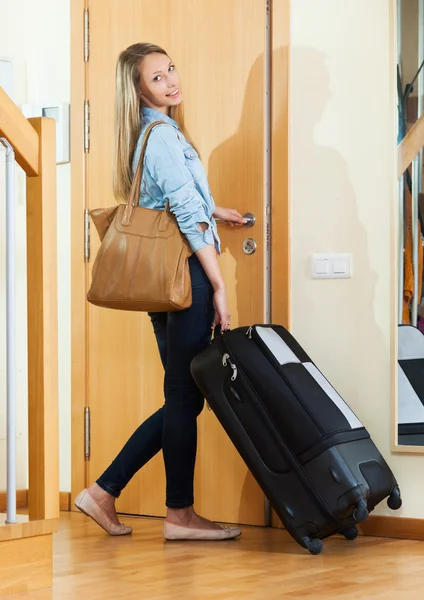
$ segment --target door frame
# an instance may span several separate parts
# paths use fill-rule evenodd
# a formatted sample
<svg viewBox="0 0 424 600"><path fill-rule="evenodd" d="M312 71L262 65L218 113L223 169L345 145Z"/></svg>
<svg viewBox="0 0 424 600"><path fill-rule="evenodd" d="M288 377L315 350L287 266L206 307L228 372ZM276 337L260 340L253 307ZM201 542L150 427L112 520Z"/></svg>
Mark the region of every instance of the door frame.
<svg viewBox="0 0 424 600"><path fill-rule="evenodd" d="M84 414L87 403L87 355L87 305L86 296L88 269L84 259L84 211L86 207L87 184L83 174L90 155L84 152L84 112L85 90L84 35L84 9L89 7L89 0L73 0L70 4L71 47L70 52L71 92L71 119L70 123L71 155L71 495L72 499L87 485L84 449ZM276 111L271 111L272 132L271 137L271 200L272 212L270 241L271 245L271 291L272 321L290 328L290 262L289 233L290 229L289 214L289 128L290 0L263 0L264 4L271 4L272 24L271 30L273 57L271 65L272 89L272 106L282 107L277 120Z"/></svg>

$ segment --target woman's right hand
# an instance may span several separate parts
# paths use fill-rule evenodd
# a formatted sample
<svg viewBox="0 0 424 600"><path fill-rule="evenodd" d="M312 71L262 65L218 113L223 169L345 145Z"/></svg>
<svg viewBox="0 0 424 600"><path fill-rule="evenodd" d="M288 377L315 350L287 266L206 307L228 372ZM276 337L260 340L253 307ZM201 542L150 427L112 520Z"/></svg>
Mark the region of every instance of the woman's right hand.
<svg viewBox="0 0 424 600"><path fill-rule="evenodd" d="M224 286L222 286L215 290L213 299L215 311L215 316L213 324L213 330L216 326L220 325L222 332L226 331L230 329L230 312L227 297L226 290Z"/></svg>

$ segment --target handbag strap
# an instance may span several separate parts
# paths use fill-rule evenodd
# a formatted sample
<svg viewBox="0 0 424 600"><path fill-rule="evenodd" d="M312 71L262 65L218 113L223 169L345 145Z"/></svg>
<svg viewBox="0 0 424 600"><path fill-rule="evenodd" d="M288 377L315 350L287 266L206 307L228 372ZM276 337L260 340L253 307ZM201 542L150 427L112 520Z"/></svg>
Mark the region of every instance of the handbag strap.
<svg viewBox="0 0 424 600"><path fill-rule="evenodd" d="M147 127L142 144L140 156L136 169L128 198L127 204L125 208L122 220L122 225L127 226L131 224L134 208L138 206L143 170L143 164L149 137L152 131L158 124L167 124L162 121L155 121Z"/></svg>

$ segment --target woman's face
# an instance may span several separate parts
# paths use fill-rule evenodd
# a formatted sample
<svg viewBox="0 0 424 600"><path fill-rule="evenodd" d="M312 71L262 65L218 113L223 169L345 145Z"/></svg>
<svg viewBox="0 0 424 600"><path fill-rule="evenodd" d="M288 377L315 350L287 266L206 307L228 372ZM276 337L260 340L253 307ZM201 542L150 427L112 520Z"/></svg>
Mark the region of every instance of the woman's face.
<svg viewBox="0 0 424 600"><path fill-rule="evenodd" d="M168 56L158 53L154 53L145 57L141 62L139 67L140 75L140 97L144 106L150 107L168 114L171 107L180 104L183 99L182 94L179 88L179 75L173 63Z"/></svg>

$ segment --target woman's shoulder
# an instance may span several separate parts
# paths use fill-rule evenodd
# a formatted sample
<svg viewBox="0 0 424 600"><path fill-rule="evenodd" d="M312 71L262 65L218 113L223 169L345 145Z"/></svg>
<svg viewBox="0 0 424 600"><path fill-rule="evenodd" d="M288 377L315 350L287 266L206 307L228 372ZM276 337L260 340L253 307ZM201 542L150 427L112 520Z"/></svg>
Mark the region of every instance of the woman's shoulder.
<svg viewBox="0 0 424 600"><path fill-rule="evenodd" d="M176 141L182 142L183 137L180 131L175 127L171 124L164 122L158 121L150 124L145 127L143 133L143 137L147 132L148 128L153 124L153 127L150 132L149 139L155 140L159 142L166 143L173 143Z"/></svg>
<svg viewBox="0 0 424 600"><path fill-rule="evenodd" d="M153 157L167 150L171 151L175 153L183 152L184 144L184 137L180 131L171 124L165 123L159 123L154 126L150 132L146 149L147 156ZM145 131L143 132L142 137L144 138L149 126L147 126Z"/></svg>
<svg viewBox="0 0 424 600"><path fill-rule="evenodd" d="M153 123L142 123L139 136L134 151L132 165L133 172L134 171L139 160L143 145L146 138L146 134L148 133L147 145L145 151L145 156L147 160L154 159L163 152L165 146L173 149L178 148L181 144L180 131L168 123L157 122L152 129L148 132L149 128Z"/></svg>

